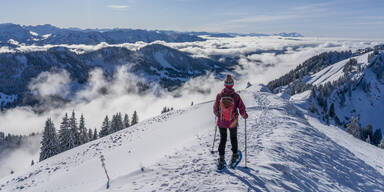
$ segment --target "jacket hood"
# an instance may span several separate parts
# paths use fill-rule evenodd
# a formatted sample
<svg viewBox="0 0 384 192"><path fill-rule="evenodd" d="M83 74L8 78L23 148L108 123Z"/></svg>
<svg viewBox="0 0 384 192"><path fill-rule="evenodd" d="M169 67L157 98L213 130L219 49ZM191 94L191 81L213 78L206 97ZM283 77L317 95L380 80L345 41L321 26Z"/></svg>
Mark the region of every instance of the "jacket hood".
<svg viewBox="0 0 384 192"><path fill-rule="evenodd" d="M235 92L236 91L232 88L229 88L228 87L224 88L221 92L223 94L234 94Z"/></svg>

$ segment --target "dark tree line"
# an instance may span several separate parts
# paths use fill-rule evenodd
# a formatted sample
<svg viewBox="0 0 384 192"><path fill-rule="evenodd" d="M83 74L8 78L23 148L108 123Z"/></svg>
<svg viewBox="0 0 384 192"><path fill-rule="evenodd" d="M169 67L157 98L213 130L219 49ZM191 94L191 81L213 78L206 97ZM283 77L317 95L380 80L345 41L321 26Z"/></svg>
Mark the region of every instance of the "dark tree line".
<svg viewBox="0 0 384 192"><path fill-rule="evenodd" d="M384 142L384 138L382 137L382 133L380 129L376 129L374 132L372 125L368 124L366 127L362 127L359 122L358 118L352 118L351 122L347 124L346 129L346 131L355 137L367 142L373 145L378 146L383 148L384 146L379 145Z"/></svg>
<svg viewBox="0 0 384 192"><path fill-rule="evenodd" d="M23 144L24 140L30 137L37 135L36 133L32 133L26 136L25 135L21 135L5 134L4 132L0 132L0 152L4 149L8 149L17 148L21 146Z"/></svg>
<svg viewBox="0 0 384 192"><path fill-rule="evenodd" d="M161 114L166 113L173 110L173 107L169 108L165 106L165 108L164 106L161 112ZM191 104L192 107L193 103L193 101Z"/></svg>
<svg viewBox="0 0 384 192"><path fill-rule="evenodd" d="M303 77L316 73L328 66L356 55L359 53L353 53L350 51L344 51L340 52L334 51L322 53L309 59L305 61L294 69L289 72L281 77L272 81L267 84L267 87L272 91L281 86L286 86L295 81L301 81ZM299 90L293 91L298 93L307 90L302 88L302 84Z"/></svg>
<svg viewBox="0 0 384 192"><path fill-rule="evenodd" d="M111 120L110 121L108 116L107 115L104 119L101 129L99 133L99 137L103 137L113 133L129 127L138 123L139 119L136 111L135 110L133 114L132 115L131 120L130 122L128 114L125 114L123 118L121 113L117 113L113 115Z"/></svg>
<svg viewBox="0 0 384 192"><path fill-rule="evenodd" d="M112 116L112 121L109 120L108 116L106 116L102 124L99 134L96 129L92 130L86 128L85 119L82 113L78 124L76 116L74 110L69 118L67 112L63 117L58 131L56 131L54 124L50 118L46 121L42 139L41 143L40 160L41 161L57 154L73 148L78 146L105 136L129 127L139 122L138 116L135 110L130 121L128 116L126 113L123 118L121 113L117 113Z"/></svg>

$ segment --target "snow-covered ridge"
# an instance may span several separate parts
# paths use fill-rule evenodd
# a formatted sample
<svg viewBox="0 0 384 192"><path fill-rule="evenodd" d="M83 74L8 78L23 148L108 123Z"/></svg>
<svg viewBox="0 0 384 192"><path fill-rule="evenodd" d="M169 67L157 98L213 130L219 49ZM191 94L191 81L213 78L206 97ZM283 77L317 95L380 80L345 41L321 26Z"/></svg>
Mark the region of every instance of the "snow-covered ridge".
<svg viewBox="0 0 384 192"><path fill-rule="evenodd" d="M83 44L94 45L103 42L111 44L134 43L139 41L148 42L146 43L157 41L159 40L169 42L185 42L204 41L203 36L208 37L226 37L249 36L253 37L268 36L291 37L304 37L300 34L295 32L289 33L263 34L252 33L248 34L230 33L220 33L198 32L179 32L175 31L153 30L127 29L122 29L118 28L112 29L90 29L68 28L61 28L50 25L25 26L9 23L0 24L0 42L7 42L11 39L22 44L30 45L34 44L38 45L53 44Z"/></svg>
<svg viewBox="0 0 384 192"><path fill-rule="evenodd" d="M32 79L37 77L43 72L47 71L64 70L70 74L70 80L73 86L80 84L84 85L88 79L89 73L97 68L102 70L106 75L111 77L120 66L126 66L129 73L137 76L144 81L142 82L150 86L155 83L164 88L174 89L181 85L192 78L210 73L215 75L219 75L224 72L232 71L236 64L228 63L223 63L207 58L193 57L188 53L160 44L153 43L147 44L139 44L110 45L108 44L101 44L98 46L77 45L59 46L49 46L37 47L44 50L9 53L0 53L0 72L0 90L3 92L16 94L21 97L20 102L25 101L23 96L30 97L28 86ZM21 105L29 105L32 103L17 103ZM12 81L12 86L8 83ZM31 46L34 50L36 47ZM74 95L75 91L70 94Z"/></svg>
<svg viewBox="0 0 384 192"><path fill-rule="evenodd" d="M312 112L318 114L320 119L328 123L335 124L345 129L352 119L357 119L360 124L362 131L361 136L363 140L367 140L367 135L364 131L368 125L373 126L373 132L368 134L373 145L380 143L381 135L379 132L373 133L378 130L384 131L381 115L384 111L383 98L384 85L383 81L384 61L384 45L378 45L374 47L358 50L354 53L350 52L346 54L347 58L335 63L325 65L321 70L311 69L311 65L301 65L296 68L294 72L291 72L279 79L274 81L273 85L284 84L286 85L274 88L274 92L280 92L279 95L286 97L292 96L293 101L297 98L306 98L312 103L310 107ZM334 55L328 56L326 53L323 57L315 56L320 58L319 63L325 60L329 60L333 58L338 58ZM319 67L321 65L314 66Z"/></svg>
<svg viewBox="0 0 384 192"><path fill-rule="evenodd" d="M384 191L384 168L381 161L371 161L384 157L384 151L359 141L347 134L341 134L336 138L329 132L324 131L323 125L319 125L307 116L306 111L299 108L285 99L271 93L261 92L259 86L253 86L239 93L247 106L249 117L247 126L248 140L248 169L244 168L242 162L237 170L229 170L221 174L214 172L216 155L210 154L215 124L212 112L212 102L196 105L190 108L170 112L140 123L132 127L65 152L36 164L24 172L9 176L0 180L0 190L5 191L85 191L240 191ZM105 156L107 169L111 179L110 189L106 190L106 177L100 161L100 155ZM372 152L363 155L355 155L359 150L347 150L344 141L353 142L356 149L364 149ZM241 120L238 132L240 150L244 150L244 124ZM230 147L227 147L227 158L230 158ZM327 129L337 129L332 126Z"/></svg>
<svg viewBox="0 0 384 192"><path fill-rule="evenodd" d="M87 30L68 28L69 29L60 28L50 25L25 26L9 23L5 24L0 24L0 42L7 42L11 39L20 43L21 44L31 45L60 44L84 44L93 45L105 42L112 44L133 43L140 41L147 42L153 42L159 40L170 42L178 42L201 41L205 40L195 35L171 31L151 31L145 30L123 29L93 30L87 29Z"/></svg>
<svg viewBox="0 0 384 192"><path fill-rule="evenodd" d="M365 68L369 64L368 60L368 56L373 53L372 52L372 51L362 55L349 58L334 64L323 69L317 73L310 76L310 77L306 79L306 83L316 86L323 85L327 83L331 83L338 80L344 76L345 74L343 70L345 66L350 59L356 59L358 64L360 68Z"/></svg>

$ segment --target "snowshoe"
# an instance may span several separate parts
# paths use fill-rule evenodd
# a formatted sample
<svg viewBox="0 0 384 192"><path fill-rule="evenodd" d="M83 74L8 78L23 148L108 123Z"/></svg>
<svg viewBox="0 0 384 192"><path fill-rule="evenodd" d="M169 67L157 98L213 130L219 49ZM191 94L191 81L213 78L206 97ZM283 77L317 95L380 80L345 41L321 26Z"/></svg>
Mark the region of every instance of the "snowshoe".
<svg viewBox="0 0 384 192"><path fill-rule="evenodd" d="M235 169L242 159L242 154L240 150L239 149L237 153L232 155L232 157L230 167L233 169Z"/></svg>
<svg viewBox="0 0 384 192"><path fill-rule="evenodd" d="M226 163L224 159L222 158L220 158L217 165L217 172L221 172L220 173L224 171L226 167Z"/></svg>

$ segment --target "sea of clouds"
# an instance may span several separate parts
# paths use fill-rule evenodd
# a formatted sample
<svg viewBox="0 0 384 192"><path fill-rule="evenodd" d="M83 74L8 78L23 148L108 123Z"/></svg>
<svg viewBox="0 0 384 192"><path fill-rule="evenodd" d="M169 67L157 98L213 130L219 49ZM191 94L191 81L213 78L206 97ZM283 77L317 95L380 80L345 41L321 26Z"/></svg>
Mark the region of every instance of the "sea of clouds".
<svg viewBox="0 0 384 192"><path fill-rule="evenodd" d="M191 79L181 87L171 92L165 90L155 84L146 92L140 92L136 86L136 82L145 80L129 73L126 66L121 66L115 72L112 79L106 79L101 69L96 69L89 73L89 79L86 85L79 91L73 94L70 86L72 82L67 71L44 72L30 82L28 87L40 101L47 110L41 113L37 113L30 107L19 107L0 113L0 131L7 133L24 135L43 131L45 119L51 117L58 130L62 115L75 111L78 117L82 113L86 120L86 128L100 129L104 117L119 112L126 113L130 115L136 110L140 121L159 115L164 106L171 107L178 109L190 106L192 102L196 104L202 102L214 100L216 95L223 87L223 79L217 79L214 75L210 74ZM252 84L266 83L286 73L309 58L325 51L355 50L368 47L383 43L384 41L374 40L314 38L251 37L236 37L232 38L208 38L207 41L180 43L155 42L189 53L194 57L209 57L213 55L217 55L237 58L238 65L236 69L235 84L234 89L239 90L244 89L249 81ZM118 46L136 50L148 44L139 42L132 44L111 45L104 43L95 46L87 45L60 45L80 54L109 46ZM57 45L47 45L43 46L20 46L15 49L0 48L0 52L37 51L44 51ZM15 164L9 162L20 156L23 150L19 150L7 155L7 159L2 159L3 165L9 165L0 167L0 173L9 171ZM71 97L71 102L63 104L59 107L51 108L51 97L58 95L65 98ZM17 164L22 167L28 166L33 158L37 162L37 153L23 153L25 161Z"/></svg>
<svg viewBox="0 0 384 192"><path fill-rule="evenodd" d="M146 81L128 72L126 66L122 66L116 70L112 80L104 77L103 72L99 69L90 72L88 83L74 95L71 94L71 80L67 71L43 72L29 83L29 88L41 101L42 105L50 106L50 97L57 95L64 97L71 95L71 102L54 109L48 110L43 113L36 114L30 107L18 107L0 114L0 131L15 134L29 134L33 132L40 132L43 128L45 120L50 116L58 126L64 113L75 111L79 115L84 114L88 128L99 128L104 117L119 112L131 114L136 110L142 120L158 115L164 106L172 107L177 109L189 106L192 102L197 103L212 100L223 87L222 79L217 79L211 74L191 79L178 89L173 92L169 92L154 84L149 91L141 93L136 86L137 81ZM209 57L213 55L236 57L239 64L236 70L235 90L244 89L249 81L253 84L266 83L286 73L309 58L325 51L356 50L360 48L372 47L383 42L383 41L349 39L345 40L321 38L293 38L271 37L237 37L233 38L210 38L206 41L178 43L155 42L189 53L195 57ZM140 42L133 44L128 44L111 45L104 43L95 46L87 45L63 45L80 54L85 52L92 51L108 46L117 46L135 50L148 44ZM44 51L44 49L53 45L43 46L20 46L18 51Z"/></svg>

